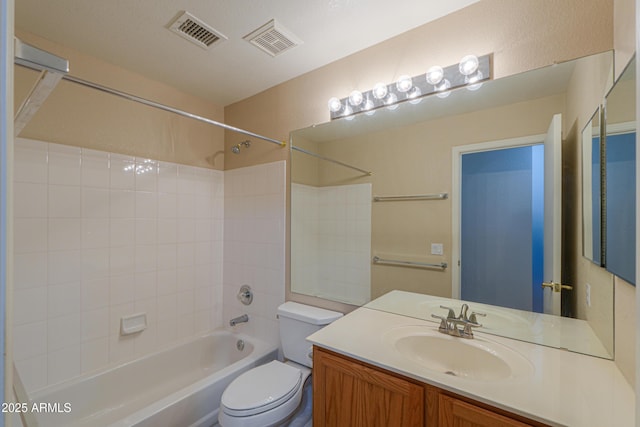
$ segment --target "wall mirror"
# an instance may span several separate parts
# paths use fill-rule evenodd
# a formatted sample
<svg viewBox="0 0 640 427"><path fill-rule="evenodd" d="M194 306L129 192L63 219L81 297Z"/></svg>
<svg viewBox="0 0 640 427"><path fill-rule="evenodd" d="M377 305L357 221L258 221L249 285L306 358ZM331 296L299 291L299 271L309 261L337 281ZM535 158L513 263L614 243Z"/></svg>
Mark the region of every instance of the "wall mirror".
<svg viewBox="0 0 640 427"><path fill-rule="evenodd" d="M634 57L631 61L606 97L605 107L606 111L605 133L606 161L605 191L606 195L606 229L605 265L607 270L631 284L635 284L636 258L635 245L635 185L636 181L635 158L636 142L635 101L636 86L635 75L636 62Z"/></svg>
<svg viewBox="0 0 640 427"><path fill-rule="evenodd" d="M413 104L405 101L392 110L383 108L370 115L362 114L294 131L291 135L291 271L290 292L430 319L430 312L423 307L410 313L404 307L372 306L369 302L392 291L417 293L439 298L465 298L465 292L455 291L460 274L460 257L452 254L460 231L454 224L454 205L464 191L454 190L455 150L464 146L481 155L493 143L523 148L524 156L513 162L501 154L485 162L479 157L468 164L478 166L470 173L487 172L484 177L506 173L527 176L541 174L527 169L541 155L533 148L543 143L551 122L561 126L566 142L577 154L580 150L582 125L601 102L612 81L612 51L486 82L478 90L456 89L442 97L428 96ZM493 328L492 333L606 357L613 355L613 298L604 298L605 324L594 329L607 331L592 338L598 345L581 347L580 339L560 337L552 343L513 330ZM495 248L488 251L501 283L476 303L495 313L518 279L500 272L511 264L512 250L504 250L498 234L485 227ZM490 203L501 199L509 205L509 196L499 187L484 198L488 218L500 211ZM530 305L504 308L523 317L541 308ZM553 319L566 319L555 315L542 315L534 320L538 329L544 324L555 325ZM524 198L516 204L515 216L533 209ZM579 192L578 168L564 169L574 177L562 177L575 183ZM533 285L533 271L523 284L532 294L541 284ZM570 319L578 321L590 330L589 319ZM578 228L579 217L565 219ZM486 274L479 268L472 281ZM531 247L541 243L530 237ZM523 251L531 258L532 248ZM528 193L535 194L539 189L528 189ZM578 122L579 111L586 112ZM563 115L562 123L553 117ZM578 310L568 310L574 317ZM581 247L572 251L580 255ZM557 330L570 330L556 325Z"/></svg>
<svg viewBox="0 0 640 427"><path fill-rule="evenodd" d="M583 256L598 265L604 265L604 253L601 230L605 229L602 222L603 193L602 188L604 167L601 161L601 150L605 145L601 144L602 118L603 110L599 106L582 131L582 210Z"/></svg>

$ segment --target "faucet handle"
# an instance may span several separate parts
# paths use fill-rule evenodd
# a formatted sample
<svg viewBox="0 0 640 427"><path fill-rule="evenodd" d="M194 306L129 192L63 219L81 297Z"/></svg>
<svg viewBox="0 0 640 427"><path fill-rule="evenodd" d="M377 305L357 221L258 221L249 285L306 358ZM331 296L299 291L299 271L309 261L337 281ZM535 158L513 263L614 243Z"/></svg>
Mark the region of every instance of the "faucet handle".
<svg viewBox="0 0 640 427"><path fill-rule="evenodd" d="M440 305L440 308L443 309L448 310L447 319L455 319L456 317L455 312L453 308L442 305ZM431 316L434 317L434 315Z"/></svg>
<svg viewBox="0 0 640 427"><path fill-rule="evenodd" d="M431 317L440 320L439 331L442 332L448 333L449 331L449 326L447 321L448 319L443 316L440 316L435 314L431 314Z"/></svg>
<svg viewBox="0 0 640 427"><path fill-rule="evenodd" d="M471 315L470 315L468 320L473 323L478 323L477 318L478 316L482 317L486 317L488 315L485 313L481 313L473 311L472 311Z"/></svg>
<svg viewBox="0 0 640 427"><path fill-rule="evenodd" d="M477 327L482 327L482 325L478 323L470 321L468 321L464 323L464 327L462 332L461 335L463 338L473 338L473 332L472 328Z"/></svg>

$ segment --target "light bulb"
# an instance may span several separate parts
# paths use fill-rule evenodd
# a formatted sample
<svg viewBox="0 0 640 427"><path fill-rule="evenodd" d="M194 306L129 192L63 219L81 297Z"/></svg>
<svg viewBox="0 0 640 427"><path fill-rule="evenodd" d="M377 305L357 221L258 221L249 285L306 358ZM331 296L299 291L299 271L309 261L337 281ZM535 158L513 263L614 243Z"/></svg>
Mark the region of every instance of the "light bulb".
<svg viewBox="0 0 640 427"><path fill-rule="evenodd" d="M474 91L479 89L483 84L481 81L484 77L481 71L478 71L472 75L468 76L465 77L465 82L468 86L467 87L468 90Z"/></svg>
<svg viewBox="0 0 640 427"><path fill-rule="evenodd" d="M397 95L394 93L390 93L386 99L385 100L385 105L386 103L388 109L390 110L394 110L399 107L398 106L397 102L398 100Z"/></svg>
<svg viewBox="0 0 640 427"><path fill-rule="evenodd" d="M346 103L344 108L343 115L347 120L350 120L354 118L353 111L353 110L349 104L347 103Z"/></svg>
<svg viewBox="0 0 640 427"><path fill-rule="evenodd" d="M476 55L465 55L461 60L459 64L459 70L462 75L468 76L474 73L478 70L479 65L479 61Z"/></svg>
<svg viewBox="0 0 640 427"><path fill-rule="evenodd" d="M342 108L342 105L339 99L335 97L333 97L329 99L328 103L328 107L331 112L335 113L339 112Z"/></svg>
<svg viewBox="0 0 640 427"><path fill-rule="evenodd" d="M373 101L371 99L367 98L363 107L364 108L362 108L366 115L370 116L374 114L375 114L375 110L373 109L375 105Z"/></svg>
<svg viewBox="0 0 640 427"><path fill-rule="evenodd" d="M442 67L438 66L431 66L427 71L426 75L426 79L428 83L434 86L438 85L442 80L444 76L444 71Z"/></svg>
<svg viewBox="0 0 640 427"><path fill-rule="evenodd" d="M374 87L372 91L373 96L377 99L384 99L388 92L387 85L383 83L377 83Z"/></svg>
<svg viewBox="0 0 640 427"><path fill-rule="evenodd" d="M349 103L353 106L355 107L360 105L363 101L363 95L360 91L356 90L355 90L350 93L349 98Z"/></svg>
<svg viewBox="0 0 640 427"><path fill-rule="evenodd" d="M413 84L412 79L410 76L406 75L401 75L397 81L396 83L396 87L399 92L403 93L408 91L412 88Z"/></svg>
<svg viewBox="0 0 640 427"><path fill-rule="evenodd" d="M450 89L451 85L450 81L448 79L444 79L439 85L435 86L435 90L437 91L437 96L440 98L445 98L449 96L451 92L449 89Z"/></svg>
<svg viewBox="0 0 640 427"><path fill-rule="evenodd" d="M411 89L407 96L407 99L408 97L410 103L414 105L420 103L422 99L421 97L422 93L419 87L413 87L415 88Z"/></svg>

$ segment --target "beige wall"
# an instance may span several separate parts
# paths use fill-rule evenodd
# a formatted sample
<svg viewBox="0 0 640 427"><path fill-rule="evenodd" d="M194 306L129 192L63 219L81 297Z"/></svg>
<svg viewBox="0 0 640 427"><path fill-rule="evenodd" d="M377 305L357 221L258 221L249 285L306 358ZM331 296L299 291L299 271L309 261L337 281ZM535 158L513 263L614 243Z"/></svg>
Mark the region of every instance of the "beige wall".
<svg viewBox="0 0 640 427"><path fill-rule="evenodd" d="M224 134L222 129L200 122L129 101L68 82L62 80L20 135L22 137L94 149L222 170L224 166ZM70 63L70 75L126 92L215 120L224 121L224 111L222 107L179 91L169 86L25 32L17 31L17 36L26 42L68 59ZM15 107L19 106L36 80L37 72L15 66Z"/></svg>
<svg viewBox="0 0 640 427"><path fill-rule="evenodd" d="M277 86L250 98L225 107L225 118L227 123L278 139L287 139L289 131L328 121L327 100L333 96L344 97L354 89L369 90L377 81L392 82L402 74L419 75L433 64L452 65L467 53L485 54L493 52L495 77L501 77L562 61L610 49L613 45L613 0L566 0L561 2L549 0L483 0L455 13L420 27ZM230 169L287 158L288 152L272 144L258 142L242 156L228 156L225 168ZM228 148L243 138L227 132L225 143Z"/></svg>

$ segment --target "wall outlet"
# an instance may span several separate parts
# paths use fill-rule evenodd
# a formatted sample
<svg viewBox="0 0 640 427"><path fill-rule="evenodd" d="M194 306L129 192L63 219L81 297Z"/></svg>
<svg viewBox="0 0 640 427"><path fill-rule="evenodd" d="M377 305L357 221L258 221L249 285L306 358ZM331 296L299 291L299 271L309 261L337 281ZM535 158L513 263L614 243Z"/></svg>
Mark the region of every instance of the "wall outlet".
<svg viewBox="0 0 640 427"><path fill-rule="evenodd" d="M586 303L587 307L590 307L591 305L591 285L588 283L586 283Z"/></svg>
<svg viewBox="0 0 640 427"><path fill-rule="evenodd" d="M431 254L434 255L443 255L443 244L441 243L432 243L431 246Z"/></svg>

